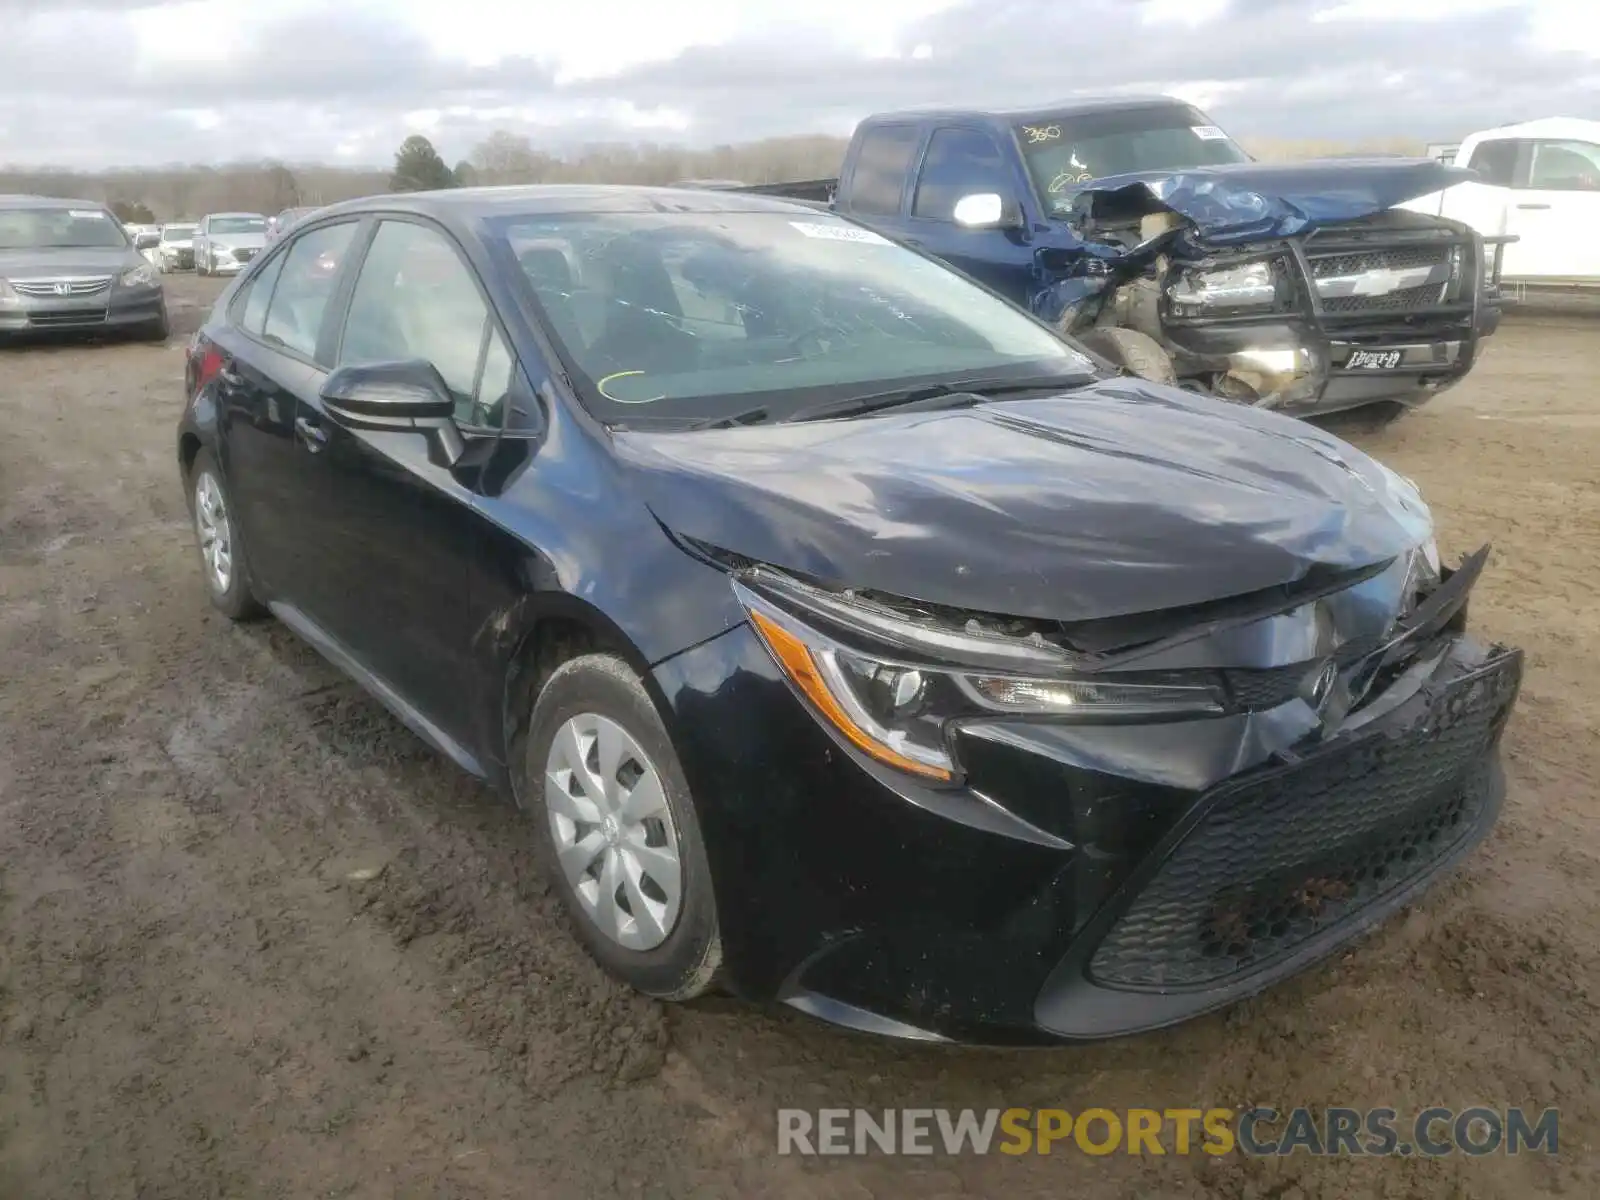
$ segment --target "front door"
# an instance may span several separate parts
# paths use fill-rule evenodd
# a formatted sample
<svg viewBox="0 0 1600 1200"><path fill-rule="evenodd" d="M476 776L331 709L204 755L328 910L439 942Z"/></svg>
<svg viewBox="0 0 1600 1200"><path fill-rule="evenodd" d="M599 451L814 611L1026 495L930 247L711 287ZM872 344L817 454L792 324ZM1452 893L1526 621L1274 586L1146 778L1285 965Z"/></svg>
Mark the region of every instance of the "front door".
<svg viewBox="0 0 1600 1200"><path fill-rule="evenodd" d="M320 570L311 617L361 664L441 730L470 748L473 740L471 649L476 628L469 590L478 534L475 468L445 463L428 432L356 430L332 420L315 391L300 396L295 418L304 507L296 526L307 554ZM512 366L506 343L470 266L443 232L418 220L394 219L379 221L348 293L348 304L328 347L330 361L339 365L421 359L432 362L458 400L457 420L470 446L497 436L479 400L503 396Z"/></svg>
<svg viewBox="0 0 1600 1200"><path fill-rule="evenodd" d="M933 130L913 190L907 233L911 242L1025 308L1030 303L1034 272L1034 250L1023 231L965 227L954 220L955 204L966 195L994 192L1007 202L1020 203L1015 175L993 134L977 127L951 126Z"/></svg>

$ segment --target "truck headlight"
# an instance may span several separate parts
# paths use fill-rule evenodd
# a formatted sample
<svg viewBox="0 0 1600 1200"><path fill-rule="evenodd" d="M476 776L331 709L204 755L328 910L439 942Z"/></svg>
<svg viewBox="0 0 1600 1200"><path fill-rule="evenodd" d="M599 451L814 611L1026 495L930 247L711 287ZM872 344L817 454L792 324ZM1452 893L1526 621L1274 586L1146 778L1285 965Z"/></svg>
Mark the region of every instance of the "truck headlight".
<svg viewBox="0 0 1600 1200"><path fill-rule="evenodd" d="M941 782L953 780L956 768L948 749L947 728L952 720L1009 713L1093 721L1214 715L1224 711L1221 692L1208 681L1142 676L1136 681L1103 677L1072 677L1058 670L1037 675L967 669L958 663L932 666L916 652L900 654L887 647L870 651L821 629L824 622L837 620L841 610L832 606L816 621L746 584L753 576L733 586L758 635L792 686L805 698L814 714L842 738L876 760L922 778ZM923 639L924 651L945 655L964 635L946 633L937 640ZM874 610L860 629L875 639L885 635L881 611ZM923 628L907 619L898 632L914 642ZM973 646L979 656L993 652L990 645ZM790 603L804 593L785 589Z"/></svg>
<svg viewBox="0 0 1600 1200"><path fill-rule="evenodd" d="M1180 275L1167 289L1168 296L1175 305L1204 309L1268 306L1276 302L1278 295L1277 277L1272 264L1266 260L1234 266L1205 270L1191 270Z"/></svg>

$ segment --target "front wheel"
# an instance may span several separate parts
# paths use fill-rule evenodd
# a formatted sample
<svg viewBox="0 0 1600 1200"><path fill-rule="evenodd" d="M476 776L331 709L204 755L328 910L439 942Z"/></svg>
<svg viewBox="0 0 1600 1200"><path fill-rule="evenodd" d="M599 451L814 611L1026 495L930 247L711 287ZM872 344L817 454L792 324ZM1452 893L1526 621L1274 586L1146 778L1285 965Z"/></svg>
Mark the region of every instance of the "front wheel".
<svg viewBox="0 0 1600 1200"><path fill-rule="evenodd" d="M1109 326L1097 326L1075 336L1082 345L1134 376L1160 384L1173 385L1176 381L1172 359L1154 338L1135 330Z"/></svg>
<svg viewBox="0 0 1600 1200"><path fill-rule="evenodd" d="M723 953L710 872L691 795L671 739L643 683L625 662L610 654L587 654L567 661L554 670L535 701L525 744L523 803L535 821L544 872L559 890L576 933L592 956L611 974L645 994L664 1000L690 1000L714 987Z"/></svg>

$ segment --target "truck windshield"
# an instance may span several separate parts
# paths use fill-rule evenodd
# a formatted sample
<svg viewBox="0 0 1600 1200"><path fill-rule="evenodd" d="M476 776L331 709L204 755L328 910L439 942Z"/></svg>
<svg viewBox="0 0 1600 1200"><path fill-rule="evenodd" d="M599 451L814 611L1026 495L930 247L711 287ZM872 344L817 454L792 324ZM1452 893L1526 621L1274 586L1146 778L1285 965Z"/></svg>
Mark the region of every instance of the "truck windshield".
<svg viewBox="0 0 1600 1200"><path fill-rule="evenodd" d="M897 388L979 378L994 384L1041 379L1068 387L1093 375L1092 362L1029 316L941 265L831 214L796 211L601 213L502 218L492 226L526 276L580 395L602 421L711 421L760 406L766 419L780 420L804 408Z"/></svg>
<svg viewBox="0 0 1600 1200"><path fill-rule="evenodd" d="M129 245L128 238L109 212L99 209L46 208L42 209L0 209L0 250L25 250L59 248L123 248Z"/></svg>
<svg viewBox="0 0 1600 1200"><path fill-rule="evenodd" d="M1056 212L1070 209L1073 195L1085 184L1104 177L1138 172L1175 170L1248 161L1250 157L1202 113L1185 105L1030 118L1016 127L1016 134L1035 187L1046 205Z"/></svg>

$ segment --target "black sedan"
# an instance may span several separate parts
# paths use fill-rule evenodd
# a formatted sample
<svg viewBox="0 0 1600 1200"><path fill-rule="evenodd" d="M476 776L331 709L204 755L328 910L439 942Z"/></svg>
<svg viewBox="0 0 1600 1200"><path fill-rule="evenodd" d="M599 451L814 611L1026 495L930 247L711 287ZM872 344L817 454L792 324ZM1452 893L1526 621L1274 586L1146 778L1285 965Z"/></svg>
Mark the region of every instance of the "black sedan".
<svg viewBox="0 0 1600 1200"><path fill-rule="evenodd" d="M1498 741L1521 680L1521 654L1465 633L1466 600L1486 553L1441 565L1428 510L1412 484L1335 438L1276 415L1122 377L962 275L839 217L798 203L710 190L544 187L372 198L322 209L244 270L191 344L177 448L212 602L233 619L274 613L467 771L503 786L528 814L577 934L606 969L652 996L684 1000L719 986L857 1028L914 1038L1014 1041L1096 1038L1166 1025L1245 996L1329 953L1413 896L1486 835L1502 803Z"/></svg>

